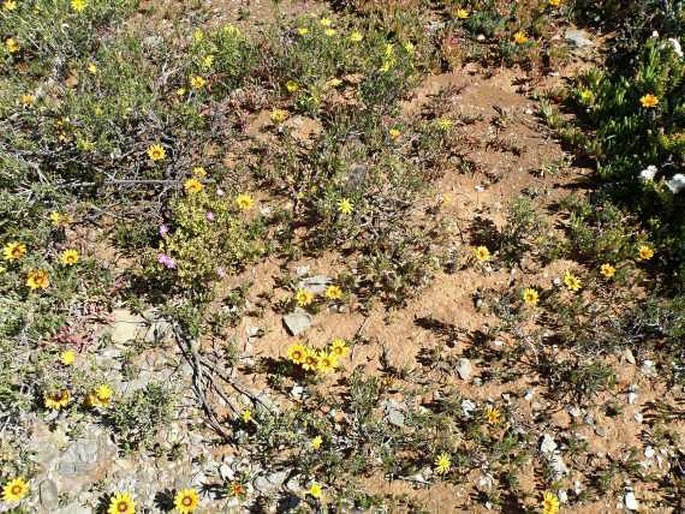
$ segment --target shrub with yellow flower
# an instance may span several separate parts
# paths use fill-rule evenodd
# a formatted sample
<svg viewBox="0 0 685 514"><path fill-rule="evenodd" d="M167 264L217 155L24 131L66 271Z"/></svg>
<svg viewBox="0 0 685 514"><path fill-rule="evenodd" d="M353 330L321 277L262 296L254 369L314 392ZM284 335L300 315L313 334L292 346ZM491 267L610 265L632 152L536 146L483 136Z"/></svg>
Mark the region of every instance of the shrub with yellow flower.
<svg viewBox="0 0 685 514"><path fill-rule="evenodd" d="M207 55L202 59L201 64L201 66L205 69L209 69L213 67L215 59L214 55L209 54L211 55Z"/></svg>
<svg viewBox="0 0 685 514"><path fill-rule="evenodd" d="M75 356L76 356L75 352L72 350L64 350L60 355L60 361L63 365L68 366L72 365L75 360Z"/></svg>
<svg viewBox="0 0 685 514"><path fill-rule="evenodd" d="M434 461L435 468L435 472L439 475L443 475L447 473L451 468L451 457L447 453L443 452L436 457Z"/></svg>
<svg viewBox="0 0 685 514"><path fill-rule="evenodd" d="M25 244L17 242L12 242L5 245L3 249L3 256L4 260L11 262L17 261L22 259L26 254L26 248Z"/></svg>
<svg viewBox="0 0 685 514"><path fill-rule="evenodd" d="M362 41L364 37L362 33L358 31L353 31L349 36L349 41L353 43L358 43Z"/></svg>
<svg viewBox="0 0 685 514"><path fill-rule="evenodd" d="M98 69L97 64L93 62L90 62L87 67L88 72L93 75L97 73Z"/></svg>
<svg viewBox="0 0 685 514"><path fill-rule="evenodd" d="M549 5L553 7L560 7L562 3L562 0L549 0Z"/></svg>
<svg viewBox="0 0 685 514"><path fill-rule="evenodd" d="M20 49L20 45L14 38L10 37L5 40L5 47L8 53L12 54L17 53Z"/></svg>
<svg viewBox="0 0 685 514"><path fill-rule="evenodd" d="M287 119L289 115L288 111L281 109L274 109L271 113L270 118L273 123L278 124L282 123Z"/></svg>
<svg viewBox="0 0 685 514"><path fill-rule="evenodd" d="M250 409L246 409L242 412L241 416L241 420L245 423L250 423L253 419L252 411Z"/></svg>
<svg viewBox="0 0 685 514"><path fill-rule="evenodd" d="M203 190L204 186L198 179L194 178L190 178L185 181L183 185L184 189L187 194L193 194L198 193Z"/></svg>
<svg viewBox="0 0 685 514"><path fill-rule="evenodd" d="M189 82L192 89L198 90L203 88L206 84L206 80L201 76L197 75L191 75L189 78Z"/></svg>
<svg viewBox="0 0 685 514"><path fill-rule="evenodd" d="M309 29L305 27L300 27L297 29L297 33L301 36L304 36L308 34L309 33Z"/></svg>
<svg viewBox="0 0 685 514"><path fill-rule="evenodd" d="M339 213L346 216L351 214L354 209L354 205L353 201L348 198L341 198L337 204L337 208Z"/></svg>
<svg viewBox="0 0 685 514"><path fill-rule="evenodd" d="M5 0L3 3L3 10L10 11L12 11L16 9L17 3L16 5L16 0Z"/></svg>
<svg viewBox="0 0 685 514"><path fill-rule="evenodd" d="M616 268L612 265L608 263L605 263L600 266L600 274L606 278L613 278L616 272Z"/></svg>
<svg viewBox="0 0 685 514"><path fill-rule="evenodd" d="M147 154L152 161L160 161L166 159L166 152L164 148L159 144L154 144L147 148Z"/></svg>
<svg viewBox="0 0 685 514"><path fill-rule="evenodd" d="M83 12L86 8L88 3L87 0L71 0L70 4L72 9L73 10L78 13L79 13Z"/></svg>
<svg viewBox="0 0 685 514"><path fill-rule="evenodd" d="M2 488L2 501L8 503L17 503L24 499L29 494L29 485L23 477L17 477L7 481Z"/></svg>
<svg viewBox="0 0 685 514"><path fill-rule="evenodd" d="M72 266L78 263L80 257L78 251L74 249L67 249L60 255L60 262L65 265Z"/></svg>
<svg viewBox="0 0 685 514"><path fill-rule="evenodd" d="M46 408L54 410L59 410L65 407L69 404L71 397L69 391L66 389L57 389L55 390L51 390L44 393L43 398L44 404Z"/></svg>
<svg viewBox="0 0 685 514"><path fill-rule="evenodd" d="M321 498L322 494L322 486L319 484L315 482L310 487L308 494L314 498L319 499Z"/></svg>
<svg viewBox="0 0 685 514"><path fill-rule="evenodd" d="M26 284L31 290L42 289L47 289L50 284L49 276L47 271L43 269L33 269L29 271L27 277Z"/></svg>
<svg viewBox="0 0 685 514"><path fill-rule="evenodd" d="M129 492L117 492L111 497L107 512L107 514L135 514L135 504Z"/></svg>
<svg viewBox="0 0 685 514"><path fill-rule="evenodd" d="M456 18L462 20L468 19L470 15L469 11L466 9L462 8L458 8L455 13Z"/></svg>
<svg viewBox="0 0 685 514"><path fill-rule="evenodd" d="M175 496L174 501L174 505L177 511L181 514L192 514L197 508L199 504L199 494L195 489L187 488L179 491Z"/></svg>
<svg viewBox="0 0 685 514"><path fill-rule="evenodd" d="M319 450L322 444L323 440L321 436L315 436L310 442L310 447L315 450Z"/></svg>

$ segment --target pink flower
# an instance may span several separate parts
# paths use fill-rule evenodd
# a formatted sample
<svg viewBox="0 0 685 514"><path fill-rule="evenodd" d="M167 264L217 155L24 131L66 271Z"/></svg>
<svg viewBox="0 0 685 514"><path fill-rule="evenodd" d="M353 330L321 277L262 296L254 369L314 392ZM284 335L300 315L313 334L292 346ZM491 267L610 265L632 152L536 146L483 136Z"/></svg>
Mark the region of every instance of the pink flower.
<svg viewBox="0 0 685 514"><path fill-rule="evenodd" d="M161 224L159 228L159 234L161 237L165 237L168 233L169 231L169 227L165 224Z"/></svg>
<svg viewBox="0 0 685 514"><path fill-rule="evenodd" d="M215 216L213 212L211 211L207 211L206 215L206 219L209 221L213 221L215 218Z"/></svg>
<svg viewBox="0 0 685 514"><path fill-rule="evenodd" d="M163 253L159 253L157 259L159 263L163 265L167 268L170 269L174 269L176 268L176 264L173 258Z"/></svg>

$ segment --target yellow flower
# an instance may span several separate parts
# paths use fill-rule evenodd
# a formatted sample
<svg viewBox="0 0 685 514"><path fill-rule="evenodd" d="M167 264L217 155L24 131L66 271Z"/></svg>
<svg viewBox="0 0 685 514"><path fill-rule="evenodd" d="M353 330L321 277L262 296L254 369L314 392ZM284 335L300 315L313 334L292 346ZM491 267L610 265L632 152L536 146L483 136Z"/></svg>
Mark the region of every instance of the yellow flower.
<svg viewBox="0 0 685 514"><path fill-rule="evenodd" d="M300 88L299 84L293 80L288 80L285 85L287 91L292 94L293 93L297 92Z"/></svg>
<svg viewBox="0 0 685 514"><path fill-rule="evenodd" d="M189 488L181 490L175 495L174 503L176 510L181 514L190 514L195 511L199 504L199 493L194 489Z"/></svg>
<svg viewBox="0 0 685 514"><path fill-rule="evenodd" d="M214 64L215 58L212 54L206 56L202 59L201 66L206 69L212 68Z"/></svg>
<svg viewBox="0 0 685 514"><path fill-rule="evenodd" d="M649 260L653 257L654 253L654 251L650 246L642 244L644 245L638 245L638 260L640 261Z"/></svg>
<svg viewBox="0 0 685 514"><path fill-rule="evenodd" d="M415 45L411 42L406 42L403 46L403 47L407 53L411 54L413 53L415 49Z"/></svg>
<svg viewBox="0 0 685 514"><path fill-rule="evenodd" d="M43 397L45 407L50 409L57 410L67 406L70 400L70 395L69 390L63 389L61 390L56 390L45 393Z"/></svg>
<svg viewBox="0 0 685 514"><path fill-rule="evenodd" d="M435 458L434 462L435 468L436 473L440 475L446 474L451 468L451 458L448 454L443 452Z"/></svg>
<svg viewBox="0 0 685 514"><path fill-rule="evenodd" d="M194 194L199 192L203 190L203 185L200 181L195 178L188 178L184 183L184 189L186 193L190 194Z"/></svg>
<svg viewBox="0 0 685 514"><path fill-rule="evenodd" d="M92 74L96 74L98 70L97 65L96 63L92 62L88 64L87 68L88 72Z"/></svg>
<svg viewBox="0 0 685 514"><path fill-rule="evenodd" d="M362 33L358 31L354 31L350 34L349 38L350 42L357 43L362 41L364 37Z"/></svg>
<svg viewBox="0 0 685 514"><path fill-rule="evenodd" d="M202 77L198 75L192 75L189 77L189 81L192 88L198 90L203 88L206 84L206 80Z"/></svg>
<svg viewBox="0 0 685 514"><path fill-rule="evenodd" d="M501 419L501 413L499 409L495 407L488 406L485 411L485 416L484 414L485 419L488 423L492 425L496 425L500 423Z"/></svg>
<svg viewBox="0 0 685 514"><path fill-rule="evenodd" d="M561 5L562 1L563 0L549 0L549 5L553 7L558 7Z"/></svg>
<svg viewBox="0 0 685 514"><path fill-rule="evenodd" d="M452 128L453 124L452 120L448 118L443 116L444 117L440 117L437 121L438 128L443 131L446 131Z"/></svg>
<svg viewBox="0 0 685 514"><path fill-rule="evenodd" d="M395 140L396 139L401 135L401 131L397 128L391 128L389 131L389 135L391 139Z"/></svg>
<svg viewBox="0 0 685 514"><path fill-rule="evenodd" d="M336 34L337 32L335 29L329 28L324 31L324 33L325 35L330 37Z"/></svg>
<svg viewBox="0 0 685 514"><path fill-rule="evenodd" d="M202 42L203 41L205 36L203 31L202 30L198 28L193 32L192 37L193 41L196 43Z"/></svg>
<svg viewBox="0 0 685 514"><path fill-rule="evenodd" d="M295 295L296 303L301 307L308 306L313 302L314 296L311 292L305 289L298 289Z"/></svg>
<svg viewBox="0 0 685 514"><path fill-rule="evenodd" d="M321 498L322 494L322 486L316 482L311 485L308 494L317 499Z"/></svg>
<svg viewBox="0 0 685 514"><path fill-rule="evenodd" d="M522 31L517 31L513 36L513 42L518 45L520 45L524 44L528 42L528 38L524 32Z"/></svg>
<svg viewBox="0 0 685 514"><path fill-rule="evenodd" d="M640 102L643 108L654 108L658 105L659 101L658 97L652 94L645 94L640 98Z"/></svg>
<svg viewBox="0 0 685 514"><path fill-rule="evenodd" d="M330 352L338 358L342 358L342 357L346 356L349 351L346 341L340 338L335 338L331 343Z"/></svg>
<svg viewBox="0 0 685 514"><path fill-rule="evenodd" d="M306 354L304 360L301 364L302 368L309 371L314 370L318 367L318 354L313 350L307 349Z"/></svg>
<svg viewBox="0 0 685 514"><path fill-rule="evenodd" d="M326 373L333 372L337 368L338 364L336 356L332 353L330 353L323 351L319 351L318 358L317 369L319 372Z"/></svg>
<svg viewBox="0 0 685 514"><path fill-rule="evenodd" d="M28 484L23 477L17 477L6 482L2 489L2 501L9 503L15 503L19 502L29 494L29 488Z"/></svg>
<svg viewBox="0 0 685 514"><path fill-rule="evenodd" d="M201 166L197 166L193 168L191 172L192 176L198 179L205 178L207 175L206 169Z"/></svg>
<svg viewBox="0 0 685 514"><path fill-rule="evenodd" d="M491 256L491 255L488 249L484 246L479 246L474 249L474 255L477 261L482 262L484 262L490 260Z"/></svg>
<svg viewBox="0 0 685 514"><path fill-rule="evenodd" d="M588 89L583 89L580 93L580 99L584 104L588 104L592 103L594 99L594 95L592 91Z"/></svg>
<svg viewBox="0 0 685 514"><path fill-rule="evenodd" d="M346 198L342 198L337 204L338 212L343 215L350 215L353 211L354 207L354 203L350 199Z"/></svg>
<svg viewBox="0 0 685 514"><path fill-rule="evenodd" d="M326 86L330 88L335 88L342 84L342 80L338 78L334 77L335 78L332 78L326 82Z"/></svg>
<svg viewBox="0 0 685 514"><path fill-rule="evenodd" d="M80 13L80 12L84 11L87 6L87 0L71 0L71 8L75 11Z"/></svg>
<svg viewBox="0 0 685 514"><path fill-rule="evenodd" d="M74 249L66 249L62 254L60 258L62 264L71 266L77 264L79 260L79 252Z"/></svg>
<svg viewBox="0 0 685 514"><path fill-rule="evenodd" d="M339 286L335 285L329 285L326 289L324 293L325 298L332 300L338 300L342 298L343 294L342 290Z"/></svg>
<svg viewBox="0 0 685 514"><path fill-rule="evenodd" d="M605 263L601 265L600 269L600 273L606 278L611 278L615 275L616 269L615 267L608 263Z"/></svg>
<svg viewBox="0 0 685 514"><path fill-rule="evenodd" d="M8 11L12 11L16 9L16 1L14 0L6 0L3 4L3 9Z"/></svg>
<svg viewBox="0 0 685 514"><path fill-rule="evenodd" d="M523 292L523 299L525 304L531 306L537 306L539 299L539 294L535 289L531 288L526 288Z"/></svg>
<svg viewBox="0 0 685 514"><path fill-rule="evenodd" d="M187 90L183 87L176 89L176 95L178 96L182 96L186 94Z"/></svg>
<svg viewBox="0 0 685 514"><path fill-rule="evenodd" d="M111 498L107 512L107 514L135 514L135 504L130 494L126 492L117 492Z"/></svg>
<svg viewBox="0 0 685 514"><path fill-rule="evenodd" d="M30 94L22 94L20 98L20 102L23 107L31 107L35 102L36 97L34 95Z"/></svg>
<svg viewBox="0 0 685 514"><path fill-rule="evenodd" d="M63 365L68 366L72 365L75 359L75 352L72 350L64 350L60 355L60 360Z"/></svg>
<svg viewBox="0 0 685 514"><path fill-rule="evenodd" d="M393 65L393 61L387 59L379 69L379 71L384 72L384 73L389 71L392 67Z"/></svg>
<svg viewBox="0 0 685 514"><path fill-rule="evenodd" d="M26 252L26 247L23 243L13 242L5 245L3 249L3 256L4 260L11 262L20 260L25 256Z"/></svg>
<svg viewBox="0 0 685 514"><path fill-rule="evenodd" d="M241 413L241 418L244 423L248 423L252 421L253 417L252 418L252 413L250 409L246 409Z"/></svg>
<svg viewBox="0 0 685 514"><path fill-rule="evenodd" d="M52 211L49 215L50 220L55 227L67 226L70 222L70 217L66 214L62 214L57 211Z"/></svg>
<svg viewBox="0 0 685 514"><path fill-rule="evenodd" d="M570 271L566 271L563 280L568 289L572 291L576 291L580 290L582 286L581 282L577 276L573 275Z"/></svg>
<svg viewBox="0 0 685 514"><path fill-rule="evenodd" d="M553 493L549 492L545 492L543 496L543 514L558 514L559 510L560 504L558 497Z"/></svg>
<svg viewBox="0 0 685 514"><path fill-rule="evenodd" d="M278 124L282 123L287 119L289 115L288 111L281 109L274 109L272 112L270 117L272 122Z"/></svg>
<svg viewBox="0 0 685 514"><path fill-rule="evenodd" d="M319 450L323 441L321 436L315 436L310 442L310 447L315 450Z"/></svg>
<svg viewBox="0 0 685 514"><path fill-rule="evenodd" d="M309 33L309 29L305 27L301 27L297 29L297 33L301 36L307 35Z"/></svg>
<svg viewBox="0 0 685 514"><path fill-rule="evenodd" d="M110 386L106 384L102 384L96 388L88 395L87 400L87 404L92 407L97 407L104 408L108 407L111 402L114 392Z"/></svg>
<svg viewBox="0 0 685 514"><path fill-rule="evenodd" d="M152 161L158 161L166 159L166 152L164 148L159 144L152 144L147 150L147 154Z"/></svg>
<svg viewBox="0 0 685 514"><path fill-rule="evenodd" d="M248 210L254 205L255 201L251 195L243 193L237 196L235 200L237 207L241 210Z"/></svg>
<svg viewBox="0 0 685 514"><path fill-rule="evenodd" d="M49 276L47 271L43 269L33 269L29 271L27 278L26 284L31 290L40 289L45 289L50 286Z"/></svg>
<svg viewBox="0 0 685 514"><path fill-rule="evenodd" d="M308 353L306 348L300 344L296 343L289 346L287 350L287 355L290 360L294 363L300 365L304 363Z"/></svg>
<svg viewBox="0 0 685 514"><path fill-rule="evenodd" d="M19 44L14 38L10 37L5 40L5 46L7 51L11 54L18 52L20 50L20 46Z"/></svg>
<svg viewBox="0 0 685 514"><path fill-rule="evenodd" d="M462 20L467 19L470 15L469 11L463 8L460 8L456 10L456 16L457 18Z"/></svg>
<svg viewBox="0 0 685 514"><path fill-rule="evenodd" d="M324 27L330 27L332 23L332 21L330 18L326 17L320 19L320 25Z"/></svg>

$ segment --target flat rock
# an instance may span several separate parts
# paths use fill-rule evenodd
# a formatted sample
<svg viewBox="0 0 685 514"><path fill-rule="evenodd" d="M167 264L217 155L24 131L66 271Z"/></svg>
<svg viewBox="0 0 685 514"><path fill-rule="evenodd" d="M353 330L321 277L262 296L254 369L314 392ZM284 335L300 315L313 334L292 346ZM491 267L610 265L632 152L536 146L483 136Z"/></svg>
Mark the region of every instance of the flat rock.
<svg viewBox="0 0 685 514"><path fill-rule="evenodd" d="M283 316L283 322L290 335L297 336L305 332L311 327L313 317L303 309L297 308L293 312Z"/></svg>
<svg viewBox="0 0 685 514"><path fill-rule="evenodd" d="M565 33L565 40L572 45L577 48L582 49L594 46L594 42L592 41L590 33L582 29L568 28Z"/></svg>
<svg viewBox="0 0 685 514"><path fill-rule="evenodd" d="M316 275L318 276L309 277L305 278L299 282L299 288L305 289L313 294L318 295L323 294L328 286L331 284L332 280L330 277L322 275Z"/></svg>
<svg viewBox="0 0 685 514"><path fill-rule="evenodd" d="M463 380L468 381L472 375L472 366L470 360L466 358L460 358L457 365L456 370L459 376Z"/></svg>
<svg viewBox="0 0 685 514"><path fill-rule="evenodd" d="M540 451L544 456L548 457L548 458L552 456L554 452L557 448L557 444L554 439L550 434L544 433L540 446Z"/></svg>
<svg viewBox="0 0 685 514"><path fill-rule="evenodd" d="M59 502L57 485L51 479L45 479L39 483L39 497L41 506L49 512L53 511Z"/></svg>

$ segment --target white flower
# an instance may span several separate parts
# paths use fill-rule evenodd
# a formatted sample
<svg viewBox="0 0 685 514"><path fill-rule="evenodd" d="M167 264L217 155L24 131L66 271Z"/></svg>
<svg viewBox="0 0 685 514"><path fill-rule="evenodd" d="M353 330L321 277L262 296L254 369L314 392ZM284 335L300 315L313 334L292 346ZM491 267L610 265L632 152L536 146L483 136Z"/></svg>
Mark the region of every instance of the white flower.
<svg viewBox="0 0 685 514"><path fill-rule="evenodd" d="M668 41L672 46L675 53L681 58L684 56L682 48L680 43L678 39L674 38L669 38Z"/></svg>
<svg viewBox="0 0 685 514"><path fill-rule="evenodd" d="M674 175L670 180L666 181L666 184L673 194L678 194L680 191L685 190L685 175L680 173Z"/></svg>
<svg viewBox="0 0 685 514"><path fill-rule="evenodd" d="M659 34L656 30L652 32L651 37L657 39L659 38Z"/></svg>
<svg viewBox="0 0 685 514"><path fill-rule="evenodd" d="M639 175L639 179L643 182L648 182L653 180L658 170L656 166L652 165L649 165L646 169L642 170Z"/></svg>

